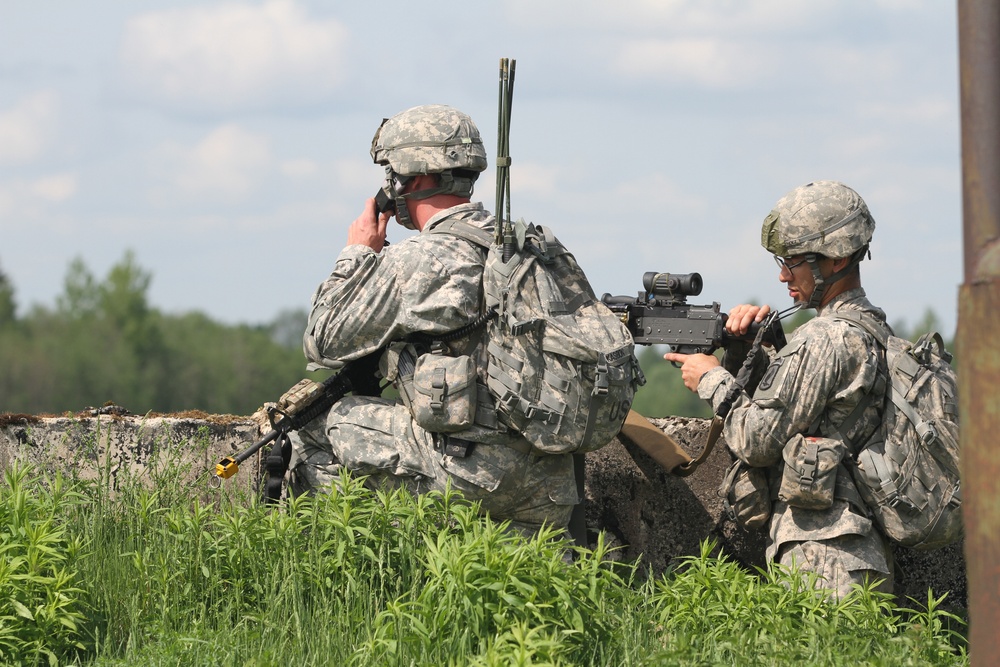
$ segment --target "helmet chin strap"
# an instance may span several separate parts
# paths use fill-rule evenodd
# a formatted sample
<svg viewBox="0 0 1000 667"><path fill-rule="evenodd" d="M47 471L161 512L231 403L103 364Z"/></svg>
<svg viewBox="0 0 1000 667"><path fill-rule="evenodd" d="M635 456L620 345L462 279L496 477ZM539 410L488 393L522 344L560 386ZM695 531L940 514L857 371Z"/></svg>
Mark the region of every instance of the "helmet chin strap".
<svg viewBox="0 0 1000 667"><path fill-rule="evenodd" d="M869 246L864 246L850 256L850 261L840 270L833 273L825 278L821 274L818 261L820 256L815 253L805 253L805 258L814 278L814 289L808 301L804 303L804 308L818 309L826 292L827 288L846 276L849 272L863 260L866 254L870 257Z"/></svg>
<svg viewBox="0 0 1000 667"><path fill-rule="evenodd" d="M407 196L400 192L412 178L395 173L389 166L386 166L386 177L382 189L385 194L393 203L393 207L397 223L410 230L417 230L410 216L406 203Z"/></svg>
<svg viewBox="0 0 1000 667"><path fill-rule="evenodd" d="M394 172L387 165L386 170L386 179L383 189L387 196L394 201L397 223L412 231L417 229L411 218L406 204L407 200L416 200L425 199L440 194L451 194L467 198L471 197L477 175L471 176L457 176L450 171L438 172L439 186L405 194L400 192L413 177L409 176L402 176Z"/></svg>
<svg viewBox="0 0 1000 667"><path fill-rule="evenodd" d="M812 293L809 299L805 302L804 307L814 309L818 309L824 295L828 286L827 279L824 278L821 273L818 260L818 255L814 253L806 253L805 258L814 278L814 285Z"/></svg>

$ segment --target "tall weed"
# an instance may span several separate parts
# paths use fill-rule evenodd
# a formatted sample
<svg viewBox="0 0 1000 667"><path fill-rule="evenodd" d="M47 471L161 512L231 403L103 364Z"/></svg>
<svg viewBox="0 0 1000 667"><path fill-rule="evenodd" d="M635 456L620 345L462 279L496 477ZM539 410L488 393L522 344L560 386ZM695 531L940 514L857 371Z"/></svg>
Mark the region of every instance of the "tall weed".
<svg viewBox="0 0 1000 667"><path fill-rule="evenodd" d="M567 545L551 528L528 540L478 516L474 507L459 506L452 512L457 528L425 535L421 561L424 581L413 593L397 599L375 619L376 631L367 649L355 656L359 665L400 655L416 655L421 664L442 664L457 656L507 656L529 650L544 662L599 663L617 644L616 619L624 598L629 597L627 582L612 568L603 563L603 541L595 552L582 552L575 564L567 564Z"/></svg>
<svg viewBox="0 0 1000 667"><path fill-rule="evenodd" d="M0 663L13 665L56 664L60 657L84 649L82 623L85 618L85 597L77 567L84 555L81 540L61 524L60 506L78 503L80 498L59 475L51 479L41 478L29 468L16 464L4 471L0 494Z"/></svg>
<svg viewBox="0 0 1000 667"><path fill-rule="evenodd" d="M655 632L662 645L655 657L671 664L849 665L854 664L904 665L914 664L935 665L963 664L966 660L964 640L958 632L942 632L942 622L961 623L960 619L937 608L940 601L929 595L927 610L919 612L894 607L892 596L873 589L874 583L858 589L842 600L833 603L817 585L816 576L775 566L761 573L749 573L725 558L710 558L714 545L703 542L701 555L685 559L674 573L653 582L649 602L654 609ZM930 627L928 631L914 634L913 627Z"/></svg>
<svg viewBox="0 0 1000 667"><path fill-rule="evenodd" d="M13 664L142 665L716 665L967 664L960 620L941 611L939 598L901 610L887 596L865 588L840 603L829 603L798 574L783 571L749 572L724 558L712 558L713 544L664 575L639 581L634 566L610 563L602 541L594 550L574 549L551 530L528 540L479 515L479 508L450 492L415 497L402 490L374 491L345 474L323 495L295 498L275 507L261 505L253 495L181 482L192 477L168 460L153 472L106 475L96 481L47 479L25 469L8 470L0 510L4 555L0 564L0 596L17 602L0 607L0 662Z"/></svg>

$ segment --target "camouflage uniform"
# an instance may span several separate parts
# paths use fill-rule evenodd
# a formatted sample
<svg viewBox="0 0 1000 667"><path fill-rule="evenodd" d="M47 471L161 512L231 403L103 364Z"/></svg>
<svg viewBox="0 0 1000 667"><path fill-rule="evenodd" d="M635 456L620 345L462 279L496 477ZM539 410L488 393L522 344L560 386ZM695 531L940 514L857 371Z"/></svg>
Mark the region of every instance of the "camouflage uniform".
<svg viewBox="0 0 1000 667"><path fill-rule="evenodd" d="M515 527L531 532L545 522L564 527L578 498L571 455L538 456L518 433L477 426L447 436L476 443L465 458L442 453L445 436L428 432L415 423L406 405L379 398L349 396L331 408L325 420L319 418L293 436L292 491L299 492L321 489L330 484L341 464L357 474L369 475L369 483L405 487L416 493L444 489L448 483L468 499L482 501L483 509L496 519L510 520ZM493 217L478 203L465 203L443 211L429 220L423 232L386 248L379 255L364 245L351 245L342 250L331 276L320 285L315 295L304 347L310 361L326 365L361 357L414 333L435 334L449 333L473 321L481 313L485 251L471 242L449 234L425 233L445 220L460 219L493 233ZM483 360L482 329L449 345Z"/></svg>
<svg viewBox="0 0 1000 667"><path fill-rule="evenodd" d="M782 350L758 368L748 388L753 398L741 392L725 422L724 435L732 453L750 466L771 468L772 490L781 475L783 446L796 434L838 427L876 382L878 348L871 336L833 317L835 312L865 311L884 323L886 315L867 300L864 290L859 287L836 296L814 319L801 326ZM849 592L853 583L861 583L866 577L884 579L883 590L892 590L891 554L886 540L871 520L844 464L838 467L836 497L831 508L824 510L803 509L775 499L766 554L768 560L818 573L825 580L820 583L841 598ZM742 363L739 352L731 347L723 366L704 374L697 389L699 394L717 408L734 379L733 372ZM853 437L873 432L880 418L873 404L846 435Z"/></svg>

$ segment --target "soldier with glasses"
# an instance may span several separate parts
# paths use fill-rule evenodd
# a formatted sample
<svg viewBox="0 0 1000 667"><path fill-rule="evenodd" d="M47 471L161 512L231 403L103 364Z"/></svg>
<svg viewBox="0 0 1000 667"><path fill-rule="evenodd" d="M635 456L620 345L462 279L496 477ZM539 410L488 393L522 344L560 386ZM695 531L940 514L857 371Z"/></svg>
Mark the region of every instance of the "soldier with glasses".
<svg viewBox="0 0 1000 667"><path fill-rule="evenodd" d="M892 591L892 561L888 542L871 519L843 461L848 454L844 440L863 442L879 427L879 401L861 401L871 391L885 392L884 379L879 386L879 347L872 335L834 315L861 311L885 325L885 313L869 301L861 283L859 263L868 256L875 223L864 200L852 189L836 181L816 181L796 188L780 199L763 223L762 244L779 265L779 278L796 304L818 311L817 316L798 328L781 351L758 356L744 392L739 393L724 423L724 437L734 456L751 471L757 471L756 501L771 509L766 554L769 561L817 574L817 585L840 599L865 580L881 580L881 590ZM667 353L665 359L679 363L685 385L717 408L724 399L747 352L731 346L721 363L715 356ZM729 332L742 334L772 313L770 306L740 305L732 310L726 325Z"/></svg>

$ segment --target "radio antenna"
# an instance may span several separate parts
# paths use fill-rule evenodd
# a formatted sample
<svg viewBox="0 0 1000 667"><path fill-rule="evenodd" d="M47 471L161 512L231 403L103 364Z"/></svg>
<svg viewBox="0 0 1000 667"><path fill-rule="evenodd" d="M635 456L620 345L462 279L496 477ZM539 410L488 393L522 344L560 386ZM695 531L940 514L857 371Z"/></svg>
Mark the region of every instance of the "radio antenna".
<svg viewBox="0 0 1000 667"><path fill-rule="evenodd" d="M509 153L509 132L516 61L503 57L500 61L498 107L498 132L496 170L496 201L495 214L496 218L495 235L495 243L504 245L503 258L507 262L513 254L514 235L511 220L509 171L511 160Z"/></svg>

